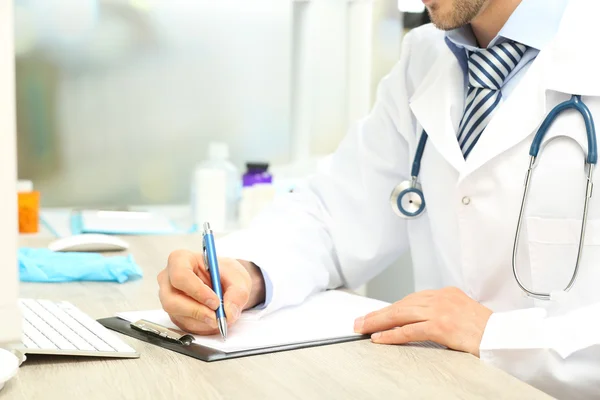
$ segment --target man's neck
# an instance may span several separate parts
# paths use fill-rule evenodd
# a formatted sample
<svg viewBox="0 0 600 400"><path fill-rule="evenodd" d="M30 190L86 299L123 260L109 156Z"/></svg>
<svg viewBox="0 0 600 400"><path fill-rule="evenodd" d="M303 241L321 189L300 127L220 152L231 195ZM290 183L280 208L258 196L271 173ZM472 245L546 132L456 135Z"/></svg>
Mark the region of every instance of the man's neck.
<svg viewBox="0 0 600 400"><path fill-rule="evenodd" d="M479 47L486 48L493 39L500 31L517 7L521 2L521 0L489 0L488 3L471 23L471 27L478 43Z"/></svg>

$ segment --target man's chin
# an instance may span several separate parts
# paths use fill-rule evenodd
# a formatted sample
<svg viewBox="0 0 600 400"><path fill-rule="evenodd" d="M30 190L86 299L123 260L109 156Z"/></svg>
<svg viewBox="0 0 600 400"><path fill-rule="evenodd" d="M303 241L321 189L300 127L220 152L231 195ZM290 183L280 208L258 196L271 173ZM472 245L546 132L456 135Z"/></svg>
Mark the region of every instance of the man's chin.
<svg viewBox="0 0 600 400"><path fill-rule="evenodd" d="M449 18L445 18L442 16L440 16L438 11L429 11L430 20L435 27L440 30L445 31L450 31L459 28L465 24L457 24L456 21L453 21Z"/></svg>

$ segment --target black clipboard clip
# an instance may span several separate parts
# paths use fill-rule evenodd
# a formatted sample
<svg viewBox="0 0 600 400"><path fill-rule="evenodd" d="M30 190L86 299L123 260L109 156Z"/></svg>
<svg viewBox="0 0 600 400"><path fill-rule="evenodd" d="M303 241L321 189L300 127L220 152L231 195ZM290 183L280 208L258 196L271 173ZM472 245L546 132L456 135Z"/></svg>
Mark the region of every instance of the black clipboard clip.
<svg viewBox="0 0 600 400"><path fill-rule="evenodd" d="M191 335L181 331L164 327L164 326L147 321L142 319L130 324L131 328L145 333L150 335L159 337L179 344L185 346L191 345L194 341L194 337Z"/></svg>

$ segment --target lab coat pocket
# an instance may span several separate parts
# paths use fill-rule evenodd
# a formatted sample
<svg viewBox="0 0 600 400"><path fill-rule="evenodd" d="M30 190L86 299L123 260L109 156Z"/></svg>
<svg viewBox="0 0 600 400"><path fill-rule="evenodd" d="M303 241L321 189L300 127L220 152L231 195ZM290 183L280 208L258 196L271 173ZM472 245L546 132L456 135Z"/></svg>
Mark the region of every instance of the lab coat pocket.
<svg viewBox="0 0 600 400"><path fill-rule="evenodd" d="M530 217L526 219L531 273L532 287L534 291L547 293L564 289L572 278L576 264L581 226L581 220L573 219L561 219ZM570 292L576 296L579 304L587 304L600 300L600 219L588 219L585 234L584 246L581 258L578 276Z"/></svg>

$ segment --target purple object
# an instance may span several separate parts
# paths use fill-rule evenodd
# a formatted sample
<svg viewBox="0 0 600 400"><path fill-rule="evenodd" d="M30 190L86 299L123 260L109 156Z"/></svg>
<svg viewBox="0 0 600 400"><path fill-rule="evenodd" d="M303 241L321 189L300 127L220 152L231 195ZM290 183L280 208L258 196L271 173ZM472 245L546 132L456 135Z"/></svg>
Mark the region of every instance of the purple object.
<svg viewBox="0 0 600 400"><path fill-rule="evenodd" d="M272 184L272 175L268 171L269 163L247 163L246 166L247 170L243 176L243 187L250 187L256 184Z"/></svg>

